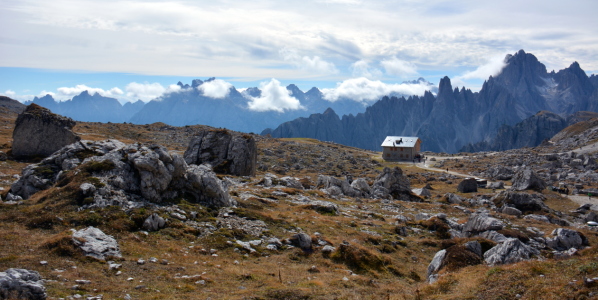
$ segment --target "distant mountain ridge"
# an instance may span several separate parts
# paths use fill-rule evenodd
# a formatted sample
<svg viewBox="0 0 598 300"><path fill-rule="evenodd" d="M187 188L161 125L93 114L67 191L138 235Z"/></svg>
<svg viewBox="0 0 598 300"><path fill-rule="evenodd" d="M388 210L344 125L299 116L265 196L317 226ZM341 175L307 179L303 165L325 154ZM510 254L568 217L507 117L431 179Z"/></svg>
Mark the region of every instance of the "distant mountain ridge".
<svg viewBox="0 0 598 300"><path fill-rule="evenodd" d="M286 87L290 96L300 101L303 109L293 110L288 110L282 113L277 111L254 111L249 109L248 104L254 98L262 96L262 92L258 87L249 88L240 93L235 87L230 87L226 95L221 98L214 98L206 95L201 89L201 85L217 80L213 77L205 80L195 79L190 84L177 83L181 91L167 93L147 103L139 101L122 105L116 99L102 96L96 93L90 94L87 90L69 100L57 102L50 94L40 98L36 97L31 102L47 108L55 113L66 116L78 121L103 122L129 122L137 124L146 124L160 122L175 126L179 126L200 124L246 132L260 132L266 128L276 126L281 123L314 113L324 111L330 107L343 114L354 114L365 111L366 103L344 98L333 101L325 100L325 96L316 86L305 92L301 91L296 85L291 84ZM409 83L417 84L432 85L422 78ZM430 86L431 91L437 87Z"/></svg>
<svg viewBox="0 0 598 300"><path fill-rule="evenodd" d="M449 78L445 77L440 81L437 96L427 93L420 97L385 97L357 115L345 115L341 118L332 110L284 123L274 129L264 130L274 137L305 137L337 142L343 144L373 150L380 150L380 145L386 135L399 135L418 136L423 140L422 149L437 152L456 152L466 145L484 141L491 142L502 125L512 126L540 111L547 110L561 116L569 115L579 111L598 111L598 79L594 76L588 77L577 62L558 72L547 73L545 66L533 55L522 50L515 54L504 57L506 65L500 74L485 81L480 92L474 93L468 89L453 89Z"/></svg>
<svg viewBox="0 0 598 300"><path fill-rule="evenodd" d="M69 117L77 121L98 122L126 122L144 106L143 102L139 100L135 102L128 102L123 105L116 99L102 96L98 93L90 94L87 90L67 101L57 102L51 95L47 95L40 98L36 97L30 102L25 102L24 104L34 103L43 107L50 109L53 113Z"/></svg>

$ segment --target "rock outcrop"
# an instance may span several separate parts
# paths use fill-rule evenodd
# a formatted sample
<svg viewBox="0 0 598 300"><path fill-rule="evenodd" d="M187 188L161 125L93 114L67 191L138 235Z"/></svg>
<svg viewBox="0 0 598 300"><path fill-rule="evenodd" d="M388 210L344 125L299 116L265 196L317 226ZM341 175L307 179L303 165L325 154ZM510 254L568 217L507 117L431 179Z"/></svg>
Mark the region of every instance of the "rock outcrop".
<svg viewBox="0 0 598 300"><path fill-rule="evenodd" d="M588 241L583 235L576 231L570 229L562 228L556 228L551 234L552 237L546 239L546 245L551 248L558 251L563 251L568 250L572 248L580 249L588 245Z"/></svg>
<svg viewBox="0 0 598 300"><path fill-rule="evenodd" d="M515 208L521 212L525 213L528 212L549 212L552 210L544 203L545 197L541 194L532 194L523 192L505 191L501 191L500 193L492 197L491 200L496 206L500 208L511 207Z"/></svg>
<svg viewBox="0 0 598 300"><path fill-rule="evenodd" d="M484 254L484 259L487 264L492 265L507 264L514 263L532 258L532 256L540 254L538 253L540 252L536 249L526 245L518 239L514 238L508 238L503 242L495 246L489 250Z"/></svg>
<svg viewBox="0 0 598 300"><path fill-rule="evenodd" d="M147 217L142 226L145 230L150 231L156 231L165 227L166 223L166 221L156 213L153 213L153 214L148 217Z"/></svg>
<svg viewBox="0 0 598 300"><path fill-rule="evenodd" d="M26 199L38 191L51 187L64 172L78 167L95 179L81 186L81 204L93 207L103 207L111 205L117 205L125 207L134 206L138 203L146 201L160 203L165 200L183 197L188 201L214 207L231 206L235 203L228 194L228 188L207 165L188 165L180 155L168 152L166 148L158 145L145 146L138 144L127 145L115 140L107 140L98 142L85 141L67 146L37 164L26 167L20 179L12 185L11 192Z"/></svg>
<svg viewBox="0 0 598 300"><path fill-rule="evenodd" d="M23 269L12 268L0 273L0 299L17 299L40 300L45 300L47 296L45 287L39 272Z"/></svg>
<svg viewBox="0 0 598 300"><path fill-rule="evenodd" d="M184 154L184 158L187 164L210 164L216 173L228 174L240 176L255 176L257 156L257 147L254 138L248 134L244 134L234 133L225 129L213 129L200 132L191 140L187 149Z"/></svg>
<svg viewBox="0 0 598 300"><path fill-rule="evenodd" d="M536 114L512 126L507 125L503 125L499 128L495 137L490 140L468 145L462 148L461 151L466 152L493 151L501 151L525 147L534 147L540 145L543 141L551 138L561 130L568 126L566 119L554 113L547 111L541 111Z"/></svg>
<svg viewBox="0 0 598 300"><path fill-rule="evenodd" d="M89 227L84 229L74 232L72 236L73 243L82 250L85 256L89 256L100 260L104 260L109 257L122 257L117 241L111 236L106 234L97 228L93 227Z"/></svg>
<svg viewBox="0 0 598 300"><path fill-rule="evenodd" d="M377 176L372 186L372 193L374 197L381 198L387 198L391 195L394 200L413 201L421 201L423 200L411 192L409 179L403 175L402 169L396 167L392 169L385 167L382 172L382 173Z"/></svg>
<svg viewBox="0 0 598 300"><path fill-rule="evenodd" d="M519 191L530 190L541 191L547 187L547 185L545 181L537 175L535 171L530 168L525 168L520 170L516 173L512 179L512 185L511 189Z"/></svg>
<svg viewBox="0 0 598 300"><path fill-rule="evenodd" d="M30 157L46 157L65 146L81 140L75 133L74 134L71 130L75 123L72 119L54 114L49 110L34 104L30 104L23 113L19 114L15 123L15 127L13 133L12 155L17 158Z"/></svg>
<svg viewBox="0 0 598 300"><path fill-rule="evenodd" d="M468 221L464 225L463 232L468 234L472 236L482 232L494 230L499 230L504 227L504 223L497 219L489 216L488 212L484 211L478 211L470 215Z"/></svg>

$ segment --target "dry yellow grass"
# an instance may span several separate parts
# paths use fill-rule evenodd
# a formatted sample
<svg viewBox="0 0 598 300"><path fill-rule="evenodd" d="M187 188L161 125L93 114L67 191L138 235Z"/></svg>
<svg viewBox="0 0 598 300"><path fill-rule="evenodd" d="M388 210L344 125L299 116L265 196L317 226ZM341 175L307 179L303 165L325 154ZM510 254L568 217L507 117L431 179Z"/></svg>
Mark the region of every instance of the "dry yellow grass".
<svg viewBox="0 0 598 300"><path fill-rule="evenodd" d="M445 213L461 224L467 220L467 214L451 205L439 202L441 196L448 192L456 193L456 185L438 181L427 182L424 173L431 173L408 164L398 164L409 178L413 187L421 187L428 183L434 188L431 198L419 203L346 198L341 200L329 199L322 191L282 188L262 189L257 187L260 178L268 171L283 176L281 165L288 163L289 169L283 174L317 181L318 168L326 169L325 174L343 177L343 172L372 181L383 167L393 167L397 164L382 162L378 153L307 139L274 139L258 138L259 160L268 169L262 170L244 187L233 188L232 193L240 205L233 210L236 215L267 222L270 236L289 238L299 229L315 237L315 232L338 249L343 242L348 242L350 247L329 257L324 256L319 250L309 254L297 249L272 251L256 245L257 253L250 254L227 243L238 238L245 241L259 238L223 228L208 237L199 237L197 230L179 221L173 221L166 229L145 234L139 230L139 222L150 212L140 209L127 211L111 208L77 211L77 187L86 179L83 173L58 187L39 193L22 205L0 205L0 271L13 267L25 268L39 271L46 280L49 295L55 299L76 294L104 295L104 299L123 299L127 293L134 299L302 299L513 299L518 293L525 299L554 299L577 298L598 292L598 287L580 285L581 277L598 277L598 263L594 262L598 250L595 246L570 259L525 262L507 266L493 267L482 265L470 266L444 273L438 282L430 285L425 282L427 266L436 252L458 241L441 240L429 223L413 222L407 225L414 228L406 237L397 235L396 213L412 216L420 212ZM114 138L126 142L160 143L172 150L183 151L197 126L174 129L164 124L139 125L119 124L80 123L74 129L86 139ZM107 264L78 255L68 243L71 228L79 229L91 225L96 226L117 239L123 254L121 273L108 269ZM316 200L330 201L343 207L343 213L338 216L323 214L287 200L293 195L304 195ZM511 223L511 228L535 227L547 233L552 232L556 225L499 215ZM193 203L179 202L178 206L188 211L199 211L199 220L213 222L217 213ZM26 164L10 160L0 163L0 171L9 179L10 175L19 173ZM552 193L547 193L547 203L551 208L566 211L575 206ZM313 166L296 170L291 162L295 153L310 153L298 158ZM10 145L11 126L0 128L0 144ZM598 244L598 237L594 231L582 230L592 246ZM78 279L90 280L92 284L80 284L78 289L72 289ZM243 201L237 196L243 192L256 195ZM373 160L378 161L374 168L365 167ZM284 192L291 196L277 196L275 191ZM158 263L147 262L152 257L158 258ZM342 161L351 158L355 160L355 164ZM9 125L14 115L4 119ZM327 155L325 162L317 158L322 155ZM266 149L278 155L265 155ZM146 264L137 264L138 259L146 260ZM209 249L215 249L217 256L211 255ZM477 194L492 193L483 189ZM41 260L47 261L48 265L40 265ZM9 182L1 186L8 188Z"/></svg>

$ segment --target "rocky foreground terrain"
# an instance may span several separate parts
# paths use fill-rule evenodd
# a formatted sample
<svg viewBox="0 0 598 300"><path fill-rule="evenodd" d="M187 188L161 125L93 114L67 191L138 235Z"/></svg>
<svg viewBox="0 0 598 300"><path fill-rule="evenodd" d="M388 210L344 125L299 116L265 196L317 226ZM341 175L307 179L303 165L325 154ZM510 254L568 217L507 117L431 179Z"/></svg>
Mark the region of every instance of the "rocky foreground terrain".
<svg viewBox="0 0 598 300"><path fill-rule="evenodd" d="M398 164L381 161L380 153L309 139L275 139L200 126L174 127L158 123L149 125L78 123L71 129L81 141L63 147L53 154L16 160L11 152L18 113L4 109L0 114L0 185L3 189L0 216L0 299L423 299L590 299L598 297L598 231L588 224L598 221L594 196L597 186L597 128L593 120L567 128L541 147L451 156L429 153L425 164ZM489 186L481 187L466 176L489 179ZM559 193L558 188L568 188L570 195Z"/></svg>

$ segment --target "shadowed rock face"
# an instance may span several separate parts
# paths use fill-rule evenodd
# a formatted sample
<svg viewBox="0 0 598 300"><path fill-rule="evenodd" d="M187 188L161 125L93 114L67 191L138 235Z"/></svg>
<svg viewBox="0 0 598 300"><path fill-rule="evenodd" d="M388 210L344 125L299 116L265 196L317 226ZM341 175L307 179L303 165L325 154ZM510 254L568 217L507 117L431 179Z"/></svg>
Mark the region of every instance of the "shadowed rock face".
<svg viewBox="0 0 598 300"><path fill-rule="evenodd" d="M72 119L54 114L49 110L32 103L23 113L18 116L13 133L12 155L19 158L39 156L46 157L65 146L81 140L71 129L76 124Z"/></svg>
<svg viewBox="0 0 598 300"><path fill-rule="evenodd" d="M184 154L184 158L187 164L211 164L216 173L228 174L240 176L255 176L257 156L257 147L254 138L250 135L233 133L227 130L207 130L201 132L193 138Z"/></svg>

